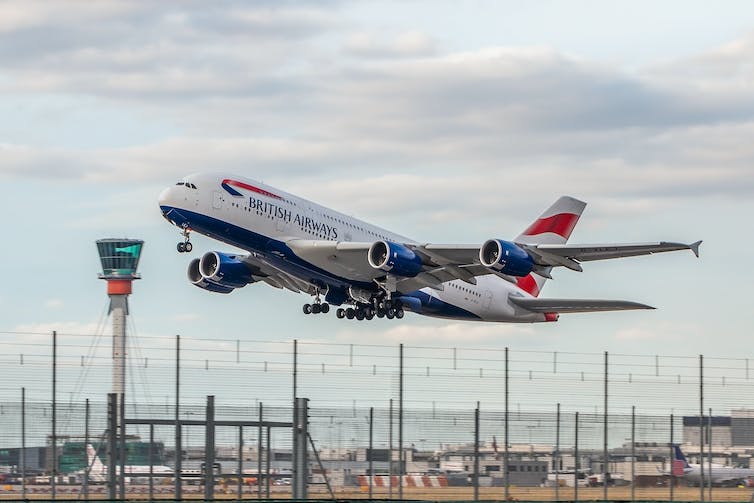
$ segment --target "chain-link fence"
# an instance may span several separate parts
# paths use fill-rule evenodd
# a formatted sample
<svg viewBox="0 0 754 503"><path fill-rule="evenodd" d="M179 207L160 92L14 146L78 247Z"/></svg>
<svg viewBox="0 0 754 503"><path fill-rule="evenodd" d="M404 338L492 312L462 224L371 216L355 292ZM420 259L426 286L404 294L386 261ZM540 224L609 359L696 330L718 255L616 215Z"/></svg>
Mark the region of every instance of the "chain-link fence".
<svg viewBox="0 0 754 503"><path fill-rule="evenodd" d="M256 499L291 495L293 435L290 428L258 426L269 422L290 423L294 396L309 398L308 495L313 497L433 499L606 499L750 500L750 459L754 445L754 392L747 358L528 351L493 348L428 347L183 338L143 336L129 346L124 417L142 424L126 424L124 471L125 493L174 497L179 476L182 495L203 495L206 470L205 399L214 395L215 420L229 423L214 428L214 494ZM54 352L51 334L21 334L0 332L0 461L4 494L75 494L92 498L107 495L108 425L106 397L111 385L111 354L96 335L56 334Z"/></svg>

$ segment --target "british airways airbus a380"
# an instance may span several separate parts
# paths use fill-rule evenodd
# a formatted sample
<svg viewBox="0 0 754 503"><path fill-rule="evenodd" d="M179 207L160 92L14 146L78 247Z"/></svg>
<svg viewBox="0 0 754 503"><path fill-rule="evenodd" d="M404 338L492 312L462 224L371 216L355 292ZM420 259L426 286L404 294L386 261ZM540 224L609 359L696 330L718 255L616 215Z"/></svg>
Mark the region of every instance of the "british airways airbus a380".
<svg viewBox="0 0 754 503"><path fill-rule="evenodd" d="M560 266L581 272L581 262L689 249L698 256L700 241L690 244L666 242L631 244L565 245L586 204L568 196L561 197L513 241L494 238L477 245L422 243L394 233L253 180L230 174L193 174L164 190L158 198L163 217L182 230L183 240L178 243L178 252L191 252L190 232L194 231L247 251L245 255L212 251L190 261L187 274L192 284L211 292L226 293L257 282L314 296L314 302L303 306L304 314L329 313L330 304L339 306L336 317L349 319L402 318L405 311L442 318L502 322L555 322L561 313L648 309L652 307L629 301L538 298L553 268Z"/></svg>

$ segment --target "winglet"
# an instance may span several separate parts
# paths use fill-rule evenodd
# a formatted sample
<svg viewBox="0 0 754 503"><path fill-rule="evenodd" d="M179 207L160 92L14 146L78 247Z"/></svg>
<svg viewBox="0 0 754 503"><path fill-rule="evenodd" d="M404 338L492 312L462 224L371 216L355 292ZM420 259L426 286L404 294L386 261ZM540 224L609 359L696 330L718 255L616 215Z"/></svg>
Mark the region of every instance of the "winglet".
<svg viewBox="0 0 754 503"><path fill-rule="evenodd" d="M689 247L698 259L699 255L699 249L701 242L702 244L702 239L689 245Z"/></svg>

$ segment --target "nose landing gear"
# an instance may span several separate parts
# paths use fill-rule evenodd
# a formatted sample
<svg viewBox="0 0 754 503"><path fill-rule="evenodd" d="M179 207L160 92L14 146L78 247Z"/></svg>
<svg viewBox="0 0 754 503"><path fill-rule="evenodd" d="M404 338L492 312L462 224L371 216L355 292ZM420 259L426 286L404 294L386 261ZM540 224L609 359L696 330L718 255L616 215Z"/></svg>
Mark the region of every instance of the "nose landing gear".
<svg viewBox="0 0 754 503"><path fill-rule="evenodd" d="M183 224L182 228L181 233L185 241L177 243L177 252L182 253L186 252L188 253L192 251L193 247L192 243L190 241L190 234L191 230L187 224Z"/></svg>

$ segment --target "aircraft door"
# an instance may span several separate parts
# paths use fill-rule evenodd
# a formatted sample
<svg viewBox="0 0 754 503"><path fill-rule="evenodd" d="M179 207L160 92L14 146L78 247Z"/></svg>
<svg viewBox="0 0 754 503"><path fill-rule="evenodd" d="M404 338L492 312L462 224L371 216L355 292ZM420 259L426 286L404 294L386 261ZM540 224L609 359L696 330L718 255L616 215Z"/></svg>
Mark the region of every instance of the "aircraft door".
<svg viewBox="0 0 754 503"><path fill-rule="evenodd" d="M216 210L221 210L223 205L223 198L222 193L218 191L214 191L213 194L212 207Z"/></svg>
<svg viewBox="0 0 754 503"><path fill-rule="evenodd" d="M483 299L482 306L484 310L489 310L491 307L493 296L492 292L489 290L485 290L483 294Z"/></svg>

